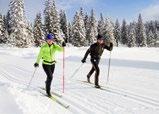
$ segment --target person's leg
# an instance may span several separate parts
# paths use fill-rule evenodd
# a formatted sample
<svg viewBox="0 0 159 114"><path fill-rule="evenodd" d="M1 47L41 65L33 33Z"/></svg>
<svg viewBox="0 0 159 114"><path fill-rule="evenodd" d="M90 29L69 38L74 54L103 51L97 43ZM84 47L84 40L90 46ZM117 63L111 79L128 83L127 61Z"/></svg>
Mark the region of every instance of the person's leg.
<svg viewBox="0 0 159 114"><path fill-rule="evenodd" d="M51 81L48 86L50 87L50 92L51 90L51 84L53 79L53 75L55 67L55 64L54 64L50 66L51 68L50 67L51 71L51 77L52 77Z"/></svg>
<svg viewBox="0 0 159 114"><path fill-rule="evenodd" d="M87 75L87 78L90 78L92 74L93 74L95 70L93 65L92 64L92 69L90 71Z"/></svg>
<svg viewBox="0 0 159 114"><path fill-rule="evenodd" d="M51 93L50 92L52 79L53 78L52 73L51 65L47 65L43 64L43 68L47 76L46 83L46 92L50 97L51 95Z"/></svg>
<svg viewBox="0 0 159 114"><path fill-rule="evenodd" d="M92 64L92 67L90 71L87 75L87 80L90 84L90 78L94 72L95 70L93 63L94 64L92 61L95 61L92 59L90 60Z"/></svg>
<svg viewBox="0 0 159 114"><path fill-rule="evenodd" d="M99 86L99 83L98 83L100 71L98 64L99 64L99 60L93 60L92 63L95 70L95 85L98 86Z"/></svg>
<svg viewBox="0 0 159 114"><path fill-rule="evenodd" d="M55 67L55 64L53 64L52 66L51 64L51 69L52 75L53 75Z"/></svg>
<svg viewBox="0 0 159 114"><path fill-rule="evenodd" d="M99 76L100 70L98 66L98 65L94 68L96 69L95 78L95 85L97 85L98 87L99 83L98 80L99 82Z"/></svg>

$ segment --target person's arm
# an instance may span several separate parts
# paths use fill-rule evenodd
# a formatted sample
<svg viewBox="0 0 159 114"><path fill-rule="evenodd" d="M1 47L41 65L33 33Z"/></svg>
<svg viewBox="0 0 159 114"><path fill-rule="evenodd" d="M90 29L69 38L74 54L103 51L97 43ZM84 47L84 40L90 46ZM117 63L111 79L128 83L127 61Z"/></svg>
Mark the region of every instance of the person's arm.
<svg viewBox="0 0 159 114"><path fill-rule="evenodd" d="M41 46L41 48L37 58L36 63L39 64L42 57L42 50L43 50Z"/></svg>
<svg viewBox="0 0 159 114"><path fill-rule="evenodd" d="M81 61L83 62L81 63L85 63L89 53L90 53L90 47L86 52L84 57Z"/></svg>
<svg viewBox="0 0 159 114"><path fill-rule="evenodd" d="M57 51L62 52L63 51L63 47L60 46L56 44L54 44L56 52Z"/></svg>
<svg viewBox="0 0 159 114"><path fill-rule="evenodd" d="M110 46L104 45L104 49L106 49L110 51L114 50L113 49L113 44L114 43L110 42Z"/></svg>
<svg viewBox="0 0 159 114"><path fill-rule="evenodd" d="M36 63L34 63L34 67L38 67L41 59L42 57L42 46L41 48L37 58Z"/></svg>
<svg viewBox="0 0 159 114"><path fill-rule="evenodd" d="M56 39L56 44L61 45L59 46L65 47L67 42L66 43L65 39L61 38L62 39L57 38L57 35L55 39Z"/></svg>

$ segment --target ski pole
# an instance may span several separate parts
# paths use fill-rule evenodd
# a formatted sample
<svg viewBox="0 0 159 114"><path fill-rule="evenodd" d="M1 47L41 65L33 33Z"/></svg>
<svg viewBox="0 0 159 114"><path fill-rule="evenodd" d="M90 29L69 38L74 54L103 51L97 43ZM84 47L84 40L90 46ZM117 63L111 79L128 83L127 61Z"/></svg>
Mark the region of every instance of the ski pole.
<svg viewBox="0 0 159 114"><path fill-rule="evenodd" d="M110 70L111 57L111 52L110 50L110 56L109 58L108 69L107 79L106 86L109 82Z"/></svg>
<svg viewBox="0 0 159 114"><path fill-rule="evenodd" d="M63 92L64 94L65 84L65 48L63 46L63 79L61 80L63 80L62 84L63 88Z"/></svg>
<svg viewBox="0 0 159 114"><path fill-rule="evenodd" d="M28 84L27 88L29 88L31 84L33 78L37 69L36 67L31 78Z"/></svg>
<svg viewBox="0 0 159 114"><path fill-rule="evenodd" d="M82 63L74 72L71 76L70 79L72 79L80 69L84 64Z"/></svg>

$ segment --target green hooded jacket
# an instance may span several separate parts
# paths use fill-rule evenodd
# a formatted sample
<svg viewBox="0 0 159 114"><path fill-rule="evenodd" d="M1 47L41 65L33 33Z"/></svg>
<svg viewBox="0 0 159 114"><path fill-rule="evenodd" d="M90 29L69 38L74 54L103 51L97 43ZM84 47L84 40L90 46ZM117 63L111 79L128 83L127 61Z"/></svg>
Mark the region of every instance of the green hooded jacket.
<svg viewBox="0 0 159 114"><path fill-rule="evenodd" d="M43 44L41 48L38 56L37 59L36 63L38 63L39 65L41 58L43 60L43 64L51 65L56 63L55 58L55 52L60 51L60 52L63 51L63 47L60 47L60 46L56 44L52 44L50 47L48 44L49 43L44 43L46 44Z"/></svg>

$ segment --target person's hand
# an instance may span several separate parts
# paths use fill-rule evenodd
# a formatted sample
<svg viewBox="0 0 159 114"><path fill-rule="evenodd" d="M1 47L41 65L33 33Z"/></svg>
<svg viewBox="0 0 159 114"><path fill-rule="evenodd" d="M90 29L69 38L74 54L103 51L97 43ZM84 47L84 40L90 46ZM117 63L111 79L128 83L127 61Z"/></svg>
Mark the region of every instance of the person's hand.
<svg viewBox="0 0 159 114"><path fill-rule="evenodd" d="M114 50L113 49L113 44L114 43L110 42L110 51Z"/></svg>
<svg viewBox="0 0 159 114"><path fill-rule="evenodd" d="M68 43L68 38L65 38L65 43Z"/></svg>
<svg viewBox="0 0 159 114"><path fill-rule="evenodd" d="M66 43L64 42L62 42L62 47L65 47L66 45Z"/></svg>
<svg viewBox="0 0 159 114"><path fill-rule="evenodd" d="M85 63L87 61L83 59L83 60L80 61L83 63Z"/></svg>
<svg viewBox="0 0 159 114"><path fill-rule="evenodd" d="M34 67L39 67L39 65L40 64L36 63L35 62Z"/></svg>

